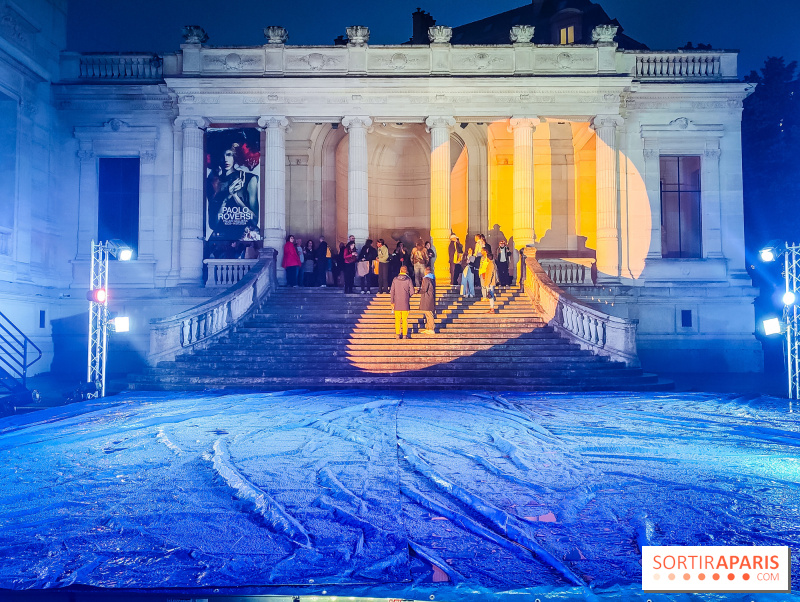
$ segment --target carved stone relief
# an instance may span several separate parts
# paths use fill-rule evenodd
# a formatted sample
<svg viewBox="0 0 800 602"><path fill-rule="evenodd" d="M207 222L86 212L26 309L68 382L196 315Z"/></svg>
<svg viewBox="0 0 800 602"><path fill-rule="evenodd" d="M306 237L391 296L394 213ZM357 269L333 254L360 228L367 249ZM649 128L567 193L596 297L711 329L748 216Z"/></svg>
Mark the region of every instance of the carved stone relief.
<svg viewBox="0 0 800 602"><path fill-rule="evenodd" d="M428 36L431 43L440 44L449 44L452 37L452 28L450 27L437 25L429 28L428 31Z"/></svg>
<svg viewBox="0 0 800 602"><path fill-rule="evenodd" d="M525 44L530 43L533 37L535 29L533 25L513 25L510 31L509 37L511 42L517 44Z"/></svg>
<svg viewBox="0 0 800 602"><path fill-rule="evenodd" d="M264 35L267 39L268 44L285 44L288 40L288 32L284 27L278 26L269 26L264 29Z"/></svg>
<svg viewBox="0 0 800 602"><path fill-rule="evenodd" d="M208 36L204 29L197 25L189 25L183 27L183 37L186 44L203 44L208 40Z"/></svg>
<svg viewBox="0 0 800 602"><path fill-rule="evenodd" d="M370 31L368 27L362 26L351 26L346 28L346 32L348 41L348 45L361 47L368 43L370 35Z"/></svg>

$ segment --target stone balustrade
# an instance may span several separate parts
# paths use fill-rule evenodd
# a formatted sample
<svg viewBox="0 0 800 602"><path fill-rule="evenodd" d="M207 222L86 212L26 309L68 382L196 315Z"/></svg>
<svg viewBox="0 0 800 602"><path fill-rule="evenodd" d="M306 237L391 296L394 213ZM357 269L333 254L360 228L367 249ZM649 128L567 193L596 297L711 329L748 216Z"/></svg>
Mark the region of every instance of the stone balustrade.
<svg viewBox="0 0 800 602"><path fill-rule="evenodd" d="M633 74L635 78L666 80L728 79L737 77L736 64L736 54L722 51L711 52L705 51L675 51L671 52L635 52L636 63Z"/></svg>
<svg viewBox="0 0 800 602"><path fill-rule="evenodd" d="M159 81L163 79L163 61L160 56L153 54L139 54L135 53L125 54L85 54L64 52L61 56L61 80L121 81Z"/></svg>
<svg viewBox="0 0 800 602"><path fill-rule="evenodd" d="M639 362L636 345L636 333L638 321L615 317L593 308L568 294L552 281L536 258L536 249L528 246L525 250L525 291L536 308L541 311L544 320L563 336L596 354L606 356L611 360L623 362L630 367L639 367Z"/></svg>
<svg viewBox="0 0 800 602"><path fill-rule="evenodd" d="M202 304L173 316L150 321L150 350L147 362L154 366L160 361L170 361L180 354L199 348L205 348L263 302L277 286L276 263L277 252L272 247L260 250L259 258L249 271L233 286L218 296Z"/></svg>
<svg viewBox="0 0 800 602"><path fill-rule="evenodd" d="M637 78L673 79L679 82L688 79L737 80L737 53L721 51L619 51L615 44L573 45L538 45L527 43L495 45L453 45L446 43L412 46L364 45L345 46L291 46L280 44L268 44L258 47L208 47L201 45L184 45L180 59L175 55L166 55L164 71L167 77L194 75L235 77L248 76L300 77L361 76L397 77L439 75L465 76L578 75L615 74Z"/></svg>
<svg viewBox="0 0 800 602"><path fill-rule="evenodd" d="M256 265L258 260L254 259L207 259L203 262L207 267L208 272L205 285L207 287L230 287L237 283Z"/></svg>
<svg viewBox="0 0 800 602"><path fill-rule="evenodd" d="M595 284L592 272L592 264L596 261L591 258L561 258L559 259L538 259L539 263L544 271L553 282L558 285L567 285L572 286L591 285Z"/></svg>

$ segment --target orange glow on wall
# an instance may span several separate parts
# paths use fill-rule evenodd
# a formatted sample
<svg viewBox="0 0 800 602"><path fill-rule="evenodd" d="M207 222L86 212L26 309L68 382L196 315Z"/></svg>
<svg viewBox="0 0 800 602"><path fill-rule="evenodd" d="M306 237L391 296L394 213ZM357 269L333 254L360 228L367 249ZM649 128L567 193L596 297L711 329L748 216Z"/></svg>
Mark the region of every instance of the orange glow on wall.
<svg viewBox="0 0 800 602"><path fill-rule="evenodd" d="M489 230L493 229L495 225L499 226L499 230L505 234L507 238L511 238L513 231L513 135L508 131L509 119L491 123L487 128L488 150L487 154L488 162L489 185L488 192L488 218ZM469 241L471 246L474 241Z"/></svg>
<svg viewBox="0 0 800 602"><path fill-rule="evenodd" d="M636 279L640 277L645 267L645 259L650 246L652 217L650 203L645 184L644 179L630 158L620 153L621 189L621 222L623 226L620 234L622 254L621 263L623 271L622 276Z"/></svg>

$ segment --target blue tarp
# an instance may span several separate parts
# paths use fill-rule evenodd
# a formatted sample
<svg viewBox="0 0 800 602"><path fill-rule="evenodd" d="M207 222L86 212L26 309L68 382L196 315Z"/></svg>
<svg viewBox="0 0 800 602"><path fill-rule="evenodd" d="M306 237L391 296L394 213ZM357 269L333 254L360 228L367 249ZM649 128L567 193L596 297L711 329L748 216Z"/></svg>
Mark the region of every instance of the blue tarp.
<svg viewBox="0 0 800 602"><path fill-rule="evenodd" d="M281 393L127 394L0 420L0 589L23 590L82 586L135 589L166 588L257 592L301 591L408 598L473 599L548 593L550 599L639 598L641 545L790 545L796 567L800 532L800 426L787 400L698 394L554 394L435 392L298 391ZM800 587L796 570L792 589Z"/></svg>

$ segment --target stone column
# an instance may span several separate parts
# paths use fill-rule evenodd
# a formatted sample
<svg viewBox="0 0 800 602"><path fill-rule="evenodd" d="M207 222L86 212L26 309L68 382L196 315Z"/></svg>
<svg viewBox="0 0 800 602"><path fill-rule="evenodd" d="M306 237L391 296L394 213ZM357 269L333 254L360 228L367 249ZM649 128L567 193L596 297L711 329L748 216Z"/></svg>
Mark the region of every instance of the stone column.
<svg viewBox="0 0 800 602"><path fill-rule="evenodd" d="M721 204L720 199L720 171L719 167L721 151L718 147L710 146L705 149L702 159L701 184L702 237L701 242L702 257L707 258L722 258Z"/></svg>
<svg viewBox="0 0 800 602"><path fill-rule="evenodd" d="M343 118L342 123L349 135L348 158L348 234L355 237L357 246L361 247L369 235L368 163L367 144L367 133L372 124L371 118L363 116L352 116Z"/></svg>
<svg viewBox="0 0 800 602"><path fill-rule="evenodd" d="M451 167L450 136L451 130L455 123L455 118L447 116L433 116L427 118L425 122L431 137L430 188L430 223L431 241L437 256L434 265L434 272L437 282L441 284L449 283L450 275L449 263L447 259L447 252L451 230Z"/></svg>
<svg viewBox="0 0 800 602"><path fill-rule="evenodd" d="M660 154L658 148L645 148L643 152L644 160L644 175L645 185L650 203L651 222L650 241L647 256L647 261L659 260L662 258L661 223L660 161Z"/></svg>
<svg viewBox="0 0 800 602"><path fill-rule="evenodd" d="M80 161L79 192L78 241L78 247L76 251L76 259L88 261L91 257L91 240L97 242L98 232L98 208L99 204L98 175L98 162L90 143L84 148L83 143L77 154Z"/></svg>
<svg viewBox="0 0 800 602"><path fill-rule="evenodd" d="M289 122L284 116L263 116L258 120L258 125L265 130L265 147L264 151L265 163L265 189L263 231L264 246L276 249L281 256L286 236L286 162L285 137ZM279 256L279 262L283 258Z"/></svg>
<svg viewBox="0 0 800 602"><path fill-rule="evenodd" d="M203 203L204 191L203 130L207 125L206 120L200 117L179 117L175 123L182 128L183 140L182 146L181 223L180 266L180 283L200 285L202 281L203 253L203 226L204 222Z"/></svg>
<svg viewBox="0 0 800 602"><path fill-rule="evenodd" d="M509 128L513 134L514 141L513 170L513 230L514 246L518 249L522 247L533 245L535 241L533 172L534 168L533 147L533 134L539 119L534 117L515 117L510 120Z"/></svg>
<svg viewBox="0 0 800 602"><path fill-rule="evenodd" d="M619 213L619 167L616 128L623 123L622 117L618 115L598 115L592 121L592 126L597 135L596 146L596 183L597 205L597 267L599 280L619 279L620 274L620 236Z"/></svg>

